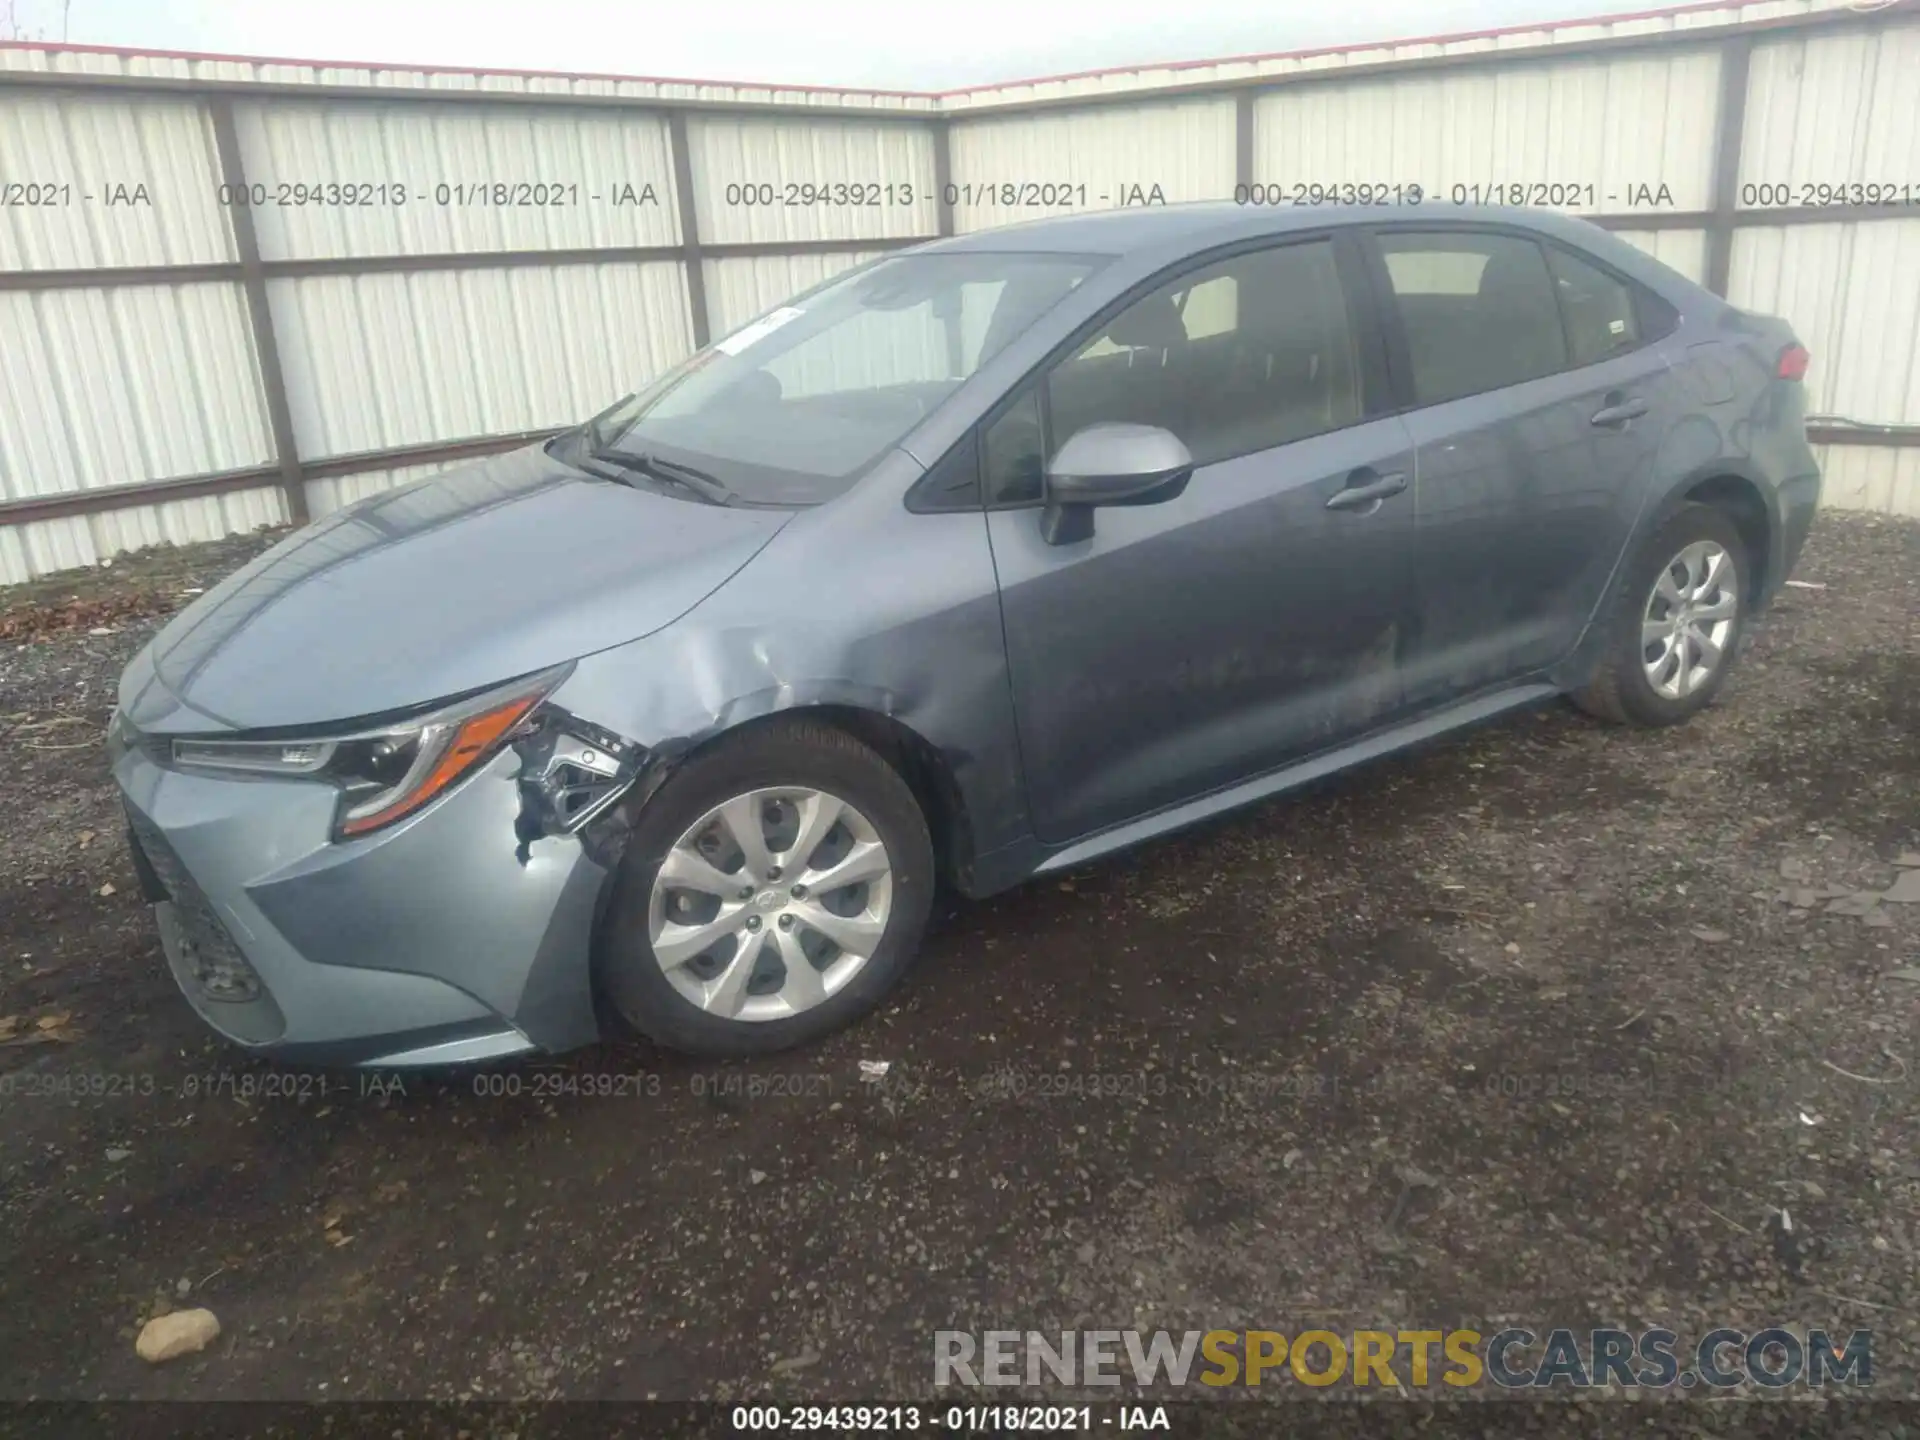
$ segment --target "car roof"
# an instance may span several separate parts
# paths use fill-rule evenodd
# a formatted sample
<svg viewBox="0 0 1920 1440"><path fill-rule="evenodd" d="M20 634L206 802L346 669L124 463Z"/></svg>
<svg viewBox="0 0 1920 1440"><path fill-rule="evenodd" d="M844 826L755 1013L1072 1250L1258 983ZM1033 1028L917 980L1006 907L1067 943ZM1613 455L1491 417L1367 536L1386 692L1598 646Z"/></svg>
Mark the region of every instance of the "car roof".
<svg viewBox="0 0 1920 1440"><path fill-rule="evenodd" d="M1418 221L1500 223L1570 238L1599 229L1572 216L1520 207L1474 206L1432 202L1416 205L1245 205L1225 200L1155 205L1130 205L1107 210L1049 216L948 237L919 248L930 251L999 251L1050 252L1116 256L1178 248L1205 249L1208 245L1244 237L1356 224Z"/></svg>

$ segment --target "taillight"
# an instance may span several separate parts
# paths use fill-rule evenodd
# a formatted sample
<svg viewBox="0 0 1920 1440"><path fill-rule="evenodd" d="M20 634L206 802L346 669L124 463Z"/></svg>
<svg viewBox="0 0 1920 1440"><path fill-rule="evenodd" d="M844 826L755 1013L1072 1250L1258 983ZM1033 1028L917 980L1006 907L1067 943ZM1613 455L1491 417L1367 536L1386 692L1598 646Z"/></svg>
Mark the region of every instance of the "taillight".
<svg viewBox="0 0 1920 1440"><path fill-rule="evenodd" d="M1783 380L1799 382L1804 379L1810 363L1810 352L1798 342L1787 345L1780 353L1777 364L1777 377Z"/></svg>

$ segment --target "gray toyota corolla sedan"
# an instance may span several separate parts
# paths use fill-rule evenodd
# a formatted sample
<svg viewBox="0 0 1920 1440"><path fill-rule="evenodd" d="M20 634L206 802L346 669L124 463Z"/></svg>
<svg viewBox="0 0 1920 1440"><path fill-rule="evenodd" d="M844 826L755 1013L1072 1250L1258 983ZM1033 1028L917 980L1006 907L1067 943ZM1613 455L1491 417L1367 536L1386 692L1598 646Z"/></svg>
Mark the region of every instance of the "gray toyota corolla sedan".
<svg viewBox="0 0 1920 1440"><path fill-rule="evenodd" d="M475 1061L586 1044L624 1022L669 1047L716 1056L771 1050L818 1038L876 1005L915 957L938 882L976 897L1060 870L1559 692L1610 722L1679 723L1715 700L1751 623L1788 576L1816 510L1821 482L1804 434L1804 350L1784 322L1740 311L1599 228L1552 214L1447 207L1276 210L1201 204L1060 218L921 245L845 273L757 319L588 422L547 442L367 500L287 538L175 617L122 677L110 748L140 868L178 984L209 1024L246 1048L299 1061L387 1066Z"/></svg>

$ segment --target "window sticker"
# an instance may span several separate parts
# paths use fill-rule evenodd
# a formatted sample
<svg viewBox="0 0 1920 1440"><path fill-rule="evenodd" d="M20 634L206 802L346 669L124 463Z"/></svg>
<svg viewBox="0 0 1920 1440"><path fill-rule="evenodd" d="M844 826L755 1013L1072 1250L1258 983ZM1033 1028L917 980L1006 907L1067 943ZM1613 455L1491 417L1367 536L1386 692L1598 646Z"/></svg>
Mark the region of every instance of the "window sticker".
<svg viewBox="0 0 1920 1440"><path fill-rule="evenodd" d="M721 340L714 347L716 351L729 355L738 355L778 329L806 313L798 307L783 307L773 311Z"/></svg>

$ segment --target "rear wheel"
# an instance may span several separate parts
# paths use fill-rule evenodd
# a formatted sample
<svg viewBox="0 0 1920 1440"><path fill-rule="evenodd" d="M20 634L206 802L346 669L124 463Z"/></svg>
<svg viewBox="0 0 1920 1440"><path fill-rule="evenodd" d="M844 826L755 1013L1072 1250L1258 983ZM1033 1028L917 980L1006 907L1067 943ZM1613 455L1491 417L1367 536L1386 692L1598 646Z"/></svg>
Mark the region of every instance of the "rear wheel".
<svg viewBox="0 0 1920 1440"><path fill-rule="evenodd" d="M1679 510L1652 536L1626 571L1610 610L1608 647L1593 681L1573 698L1587 712L1616 723L1652 727L1682 723L1715 701L1738 655L1746 620L1747 550L1734 521L1716 508L1690 503Z"/></svg>
<svg viewBox="0 0 1920 1440"><path fill-rule="evenodd" d="M791 719L760 727L690 760L647 802L622 861L601 941L601 979L609 999L630 1024L664 1046L694 1054L732 1057L778 1050L820 1038L872 1009L908 968L924 935L933 892L933 851L924 818L909 787L880 755L842 731Z"/></svg>

